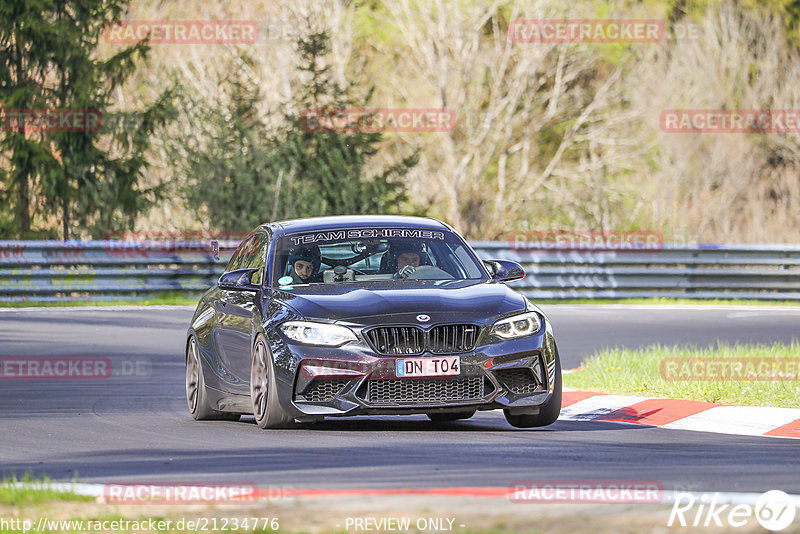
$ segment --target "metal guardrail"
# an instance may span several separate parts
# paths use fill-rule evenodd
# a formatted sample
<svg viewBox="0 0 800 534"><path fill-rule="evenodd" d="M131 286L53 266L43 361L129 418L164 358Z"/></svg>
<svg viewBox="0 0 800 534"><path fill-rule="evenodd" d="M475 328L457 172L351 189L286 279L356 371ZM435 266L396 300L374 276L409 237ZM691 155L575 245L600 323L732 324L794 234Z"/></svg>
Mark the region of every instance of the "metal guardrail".
<svg viewBox="0 0 800 534"><path fill-rule="evenodd" d="M670 246L648 251L532 250L513 249L508 242L472 242L476 251L483 259L506 259L520 262L528 273L524 279L509 284L530 297L539 299L673 297L698 298L739 298L769 300L800 300L800 245ZM56 241L0 241L0 301L136 300L147 294L165 291L200 292L215 284L238 242L221 240L219 260L212 254L209 241L152 241L136 242L114 241L64 242Z"/></svg>
<svg viewBox="0 0 800 534"><path fill-rule="evenodd" d="M673 298L721 299L800 300L800 245L699 245L691 247L667 244L656 250L595 251L577 250L513 250L507 242L472 242L472 246L482 258L508 259L522 263L527 277L511 285L532 297L542 299L605 299L662 297Z"/></svg>

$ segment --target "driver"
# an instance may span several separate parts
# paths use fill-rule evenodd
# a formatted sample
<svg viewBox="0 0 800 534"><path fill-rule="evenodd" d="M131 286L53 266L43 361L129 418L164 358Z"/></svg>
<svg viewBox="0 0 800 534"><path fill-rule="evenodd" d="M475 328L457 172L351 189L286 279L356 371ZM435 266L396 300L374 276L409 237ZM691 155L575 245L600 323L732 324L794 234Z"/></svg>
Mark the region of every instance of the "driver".
<svg viewBox="0 0 800 534"><path fill-rule="evenodd" d="M426 264L425 260L427 256L423 249L421 244L412 242L400 242L393 245L390 251L387 252L391 261L389 268L395 273L394 278L406 278L416 271L416 268L423 264Z"/></svg>
<svg viewBox="0 0 800 534"><path fill-rule="evenodd" d="M419 253L413 252L403 252L397 256L397 268L398 266L396 277L400 277L404 278L415 272L417 267L419 267L421 261Z"/></svg>
<svg viewBox="0 0 800 534"><path fill-rule="evenodd" d="M320 252L317 245L310 247L303 247L295 249L291 254L288 262L291 267L290 275L294 284L305 284L309 283L320 282L320 273L318 273L321 262Z"/></svg>

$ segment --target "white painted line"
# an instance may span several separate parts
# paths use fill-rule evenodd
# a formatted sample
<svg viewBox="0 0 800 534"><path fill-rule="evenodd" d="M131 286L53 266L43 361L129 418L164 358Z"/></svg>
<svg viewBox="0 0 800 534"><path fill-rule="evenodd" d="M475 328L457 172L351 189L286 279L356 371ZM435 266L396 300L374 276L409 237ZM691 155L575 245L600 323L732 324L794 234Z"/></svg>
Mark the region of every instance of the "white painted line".
<svg viewBox="0 0 800 534"><path fill-rule="evenodd" d="M755 504L762 493L747 492L686 491L678 489L664 489L662 503L674 503L680 494L688 494L694 496L698 503L709 503L714 499L717 504ZM17 488L40 489L46 489L59 492L69 492L81 495L97 497L104 496L106 485L102 484L80 483L59 483L55 482L43 483L28 483L19 482L9 485ZM800 495L790 494L796 505L800 508ZM315 494L308 499L317 499L325 495ZM456 499L463 499L461 495L452 495ZM505 499L508 497L503 495L494 498ZM294 496L295 499L303 499L303 496ZM338 498L338 495L331 495Z"/></svg>
<svg viewBox="0 0 800 534"><path fill-rule="evenodd" d="M769 431L789 423L800 418L800 409L738 406L718 406L664 425L663 428L702 431L729 434L760 436Z"/></svg>
<svg viewBox="0 0 800 534"><path fill-rule="evenodd" d="M621 396L613 395L598 395L580 401L573 404L562 409L559 419L564 419L578 421L586 421L598 418L625 407L650 399L652 397Z"/></svg>

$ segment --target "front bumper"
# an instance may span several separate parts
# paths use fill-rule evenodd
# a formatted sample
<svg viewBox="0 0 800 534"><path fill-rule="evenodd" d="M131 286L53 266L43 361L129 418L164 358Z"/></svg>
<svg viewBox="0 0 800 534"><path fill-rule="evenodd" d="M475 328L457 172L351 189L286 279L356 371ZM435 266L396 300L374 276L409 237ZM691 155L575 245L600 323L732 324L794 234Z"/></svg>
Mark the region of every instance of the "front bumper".
<svg viewBox="0 0 800 534"><path fill-rule="evenodd" d="M503 340L479 338L474 350L460 354L461 369L458 376L415 378L400 378L396 376L395 361L405 356L378 356L360 334L358 340L337 348L307 346L291 342L275 330L267 333L276 372L278 395L283 408L294 417L345 416L376 414L409 414L454 411L469 409L491 410L504 408L535 412L535 408L547 402L553 392L557 361L552 331L548 323L543 319L543 328L535 335L515 340ZM425 352L419 358L435 358L440 356Z"/></svg>

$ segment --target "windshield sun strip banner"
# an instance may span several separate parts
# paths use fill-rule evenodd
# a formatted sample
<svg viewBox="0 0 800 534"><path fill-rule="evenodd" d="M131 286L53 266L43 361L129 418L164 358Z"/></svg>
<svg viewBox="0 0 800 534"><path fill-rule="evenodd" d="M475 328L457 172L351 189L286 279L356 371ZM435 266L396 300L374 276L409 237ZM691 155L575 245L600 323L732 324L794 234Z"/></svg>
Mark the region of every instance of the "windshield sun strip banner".
<svg viewBox="0 0 800 534"><path fill-rule="evenodd" d="M445 232L431 230L407 228L366 228L364 229L345 229L299 234L295 234L286 236L295 246L323 242L336 242L351 239L407 238L426 239L436 239L445 240Z"/></svg>

